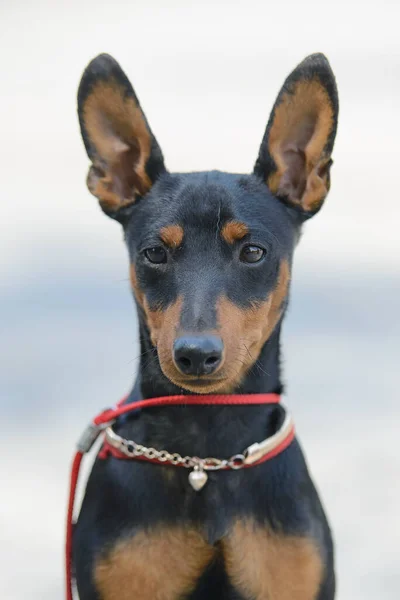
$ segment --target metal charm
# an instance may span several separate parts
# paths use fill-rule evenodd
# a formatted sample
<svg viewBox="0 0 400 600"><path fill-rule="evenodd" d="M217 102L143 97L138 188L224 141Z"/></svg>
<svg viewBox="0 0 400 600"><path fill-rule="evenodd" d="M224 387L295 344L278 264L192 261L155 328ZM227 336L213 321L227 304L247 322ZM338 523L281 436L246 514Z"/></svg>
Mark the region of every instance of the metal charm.
<svg viewBox="0 0 400 600"><path fill-rule="evenodd" d="M194 470L190 472L188 479L190 484L195 491L200 491L204 486L207 482L208 476L201 466L195 464Z"/></svg>

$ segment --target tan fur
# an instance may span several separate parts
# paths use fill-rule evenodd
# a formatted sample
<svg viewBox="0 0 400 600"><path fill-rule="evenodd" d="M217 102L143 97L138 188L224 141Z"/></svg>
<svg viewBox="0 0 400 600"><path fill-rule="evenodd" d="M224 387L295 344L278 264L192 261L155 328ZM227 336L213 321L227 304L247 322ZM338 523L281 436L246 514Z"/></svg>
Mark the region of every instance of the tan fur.
<svg viewBox="0 0 400 600"><path fill-rule="evenodd" d="M224 297L220 299L217 306L218 322L218 332L224 341L226 362L229 366L229 373L227 373L227 389L234 389L257 359L261 349L270 336L281 315L281 307L287 293L290 279L290 271L288 262L284 260L281 264L277 284L265 302L253 306L247 309L242 309Z"/></svg>
<svg viewBox="0 0 400 600"><path fill-rule="evenodd" d="M152 343L157 347L157 351L161 367L164 373L170 380L174 381L179 374L173 362L173 344L179 328L180 318L183 302L182 297L178 297L177 300L163 311L152 311L147 308L146 314L151 334Z"/></svg>
<svg viewBox="0 0 400 600"><path fill-rule="evenodd" d="M154 346L158 348L159 357L163 356L165 361L172 366L172 347L175 336L176 330L179 325L182 303L182 299L178 298L176 302L164 309L151 309L145 296L138 282L135 267L132 263L130 266L130 275L131 285L138 303L145 313L146 322L150 332L151 340Z"/></svg>
<svg viewBox="0 0 400 600"><path fill-rule="evenodd" d="M236 221L228 221L223 227L221 231L221 236L227 243L232 244L236 241L239 241L249 233L248 227L243 223Z"/></svg>
<svg viewBox="0 0 400 600"><path fill-rule="evenodd" d="M130 266L130 276L136 299L144 311L152 342L156 346L161 367L165 375L175 384L191 391L206 393L230 393L240 382L257 359L261 349L271 334L281 315L281 307L287 293L290 279L289 263L284 259L280 266L277 284L265 302L253 306L247 309L242 309L223 296L217 303L217 313L218 325L216 331L209 332L221 336L224 343L224 355L219 367L202 386L198 383L191 385L191 380L198 377L187 376L183 379L173 360L173 342L179 333L180 318L183 302L182 297L164 310L150 309L147 300L139 286L134 266Z"/></svg>
<svg viewBox="0 0 400 600"><path fill-rule="evenodd" d="M182 243L184 235L183 229L180 225L176 224L174 225L170 225L162 228L160 232L160 236L162 240L167 246L171 248L175 248L179 247Z"/></svg>
<svg viewBox="0 0 400 600"><path fill-rule="evenodd" d="M222 393L229 393L233 391L257 359L261 349L273 331L281 315L281 307L287 293L290 279L290 271L288 262L283 260L280 267L277 284L265 302L244 310L232 303L225 297L220 298L217 304L217 313L218 325L216 330L210 332L222 337L224 344L224 353L221 364L204 385L195 384L191 387L191 379L198 379L187 375L184 380L172 361L172 346L175 334L179 325L179 315L182 304L172 306L168 318L163 320L160 330L158 347L161 366L166 376L176 384L189 390L205 393L217 392Z"/></svg>
<svg viewBox="0 0 400 600"><path fill-rule="evenodd" d="M314 541L310 538L292 536L274 533L265 527L258 525L251 521L236 523L231 532L222 542L226 571L233 584L247 600L316 600L323 573L323 566L320 554Z"/></svg>
<svg viewBox="0 0 400 600"><path fill-rule="evenodd" d="M130 278L133 291L138 304L144 310L147 325L148 325L152 342L156 346L157 344L157 337L166 311L164 312L160 310L151 310L147 300L138 282L135 268L132 263L130 266Z"/></svg>
<svg viewBox="0 0 400 600"><path fill-rule="evenodd" d="M173 359L173 347L174 341L179 334L180 314L182 309L183 301L182 297L178 297L175 303L162 310L151 310L147 300L138 282L135 267L131 263L130 268L130 274L131 284L137 301L139 305L144 311L147 325L149 329L151 341L156 348L162 370L168 379L179 386L192 391L211 392L221 388L221 384L217 381L214 383L208 383L201 387L197 382L192 388L190 384L190 379L198 379L187 375L183 381L182 375L177 368Z"/></svg>
<svg viewBox="0 0 400 600"><path fill-rule="evenodd" d="M103 207L107 210L113 210L134 202L136 193L142 195L150 189L151 183L145 170L145 166L151 152L151 139L141 110L132 97L127 97L115 81L111 80L107 82L97 82L83 104L83 121L90 141L96 152L94 167L90 169L88 177L88 186L91 193L98 197Z"/></svg>
<svg viewBox="0 0 400 600"><path fill-rule="evenodd" d="M286 193L285 175L289 166L285 152L295 152L299 149L305 153L305 167L304 171L305 189L299 198L289 197L293 204L301 205L304 210L310 211L315 210L325 197L329 189L329 177L326 167L330 158L324 153L326 144L334 122L333 108L328 95L318 79L310 81L301 81L296 84L292 94L285 94L281 102L275 109L274 118L269 137L269 151L275 162L277 169L269 177L267 183L273 194Z"/></svg>
<svg viewBox="0 0 400 600"><path fill-rule="evenodd" d="M132 538L121 541L103 558L97 563L95 570L95 581L102 600L178 600L191 592L194 588L198 579L212 558L215 551L196 530L182 527L170 527L147 532L141 531Z"/></svg>
<svg viewBox="0 0 400 600"><path fill-rule="evenodd" d="M134 292L135 297L139 305L143 308L144 296L143 292L140 287L137 278L136 270L134 264L130 264L130 276L131 286Z"/></svg>

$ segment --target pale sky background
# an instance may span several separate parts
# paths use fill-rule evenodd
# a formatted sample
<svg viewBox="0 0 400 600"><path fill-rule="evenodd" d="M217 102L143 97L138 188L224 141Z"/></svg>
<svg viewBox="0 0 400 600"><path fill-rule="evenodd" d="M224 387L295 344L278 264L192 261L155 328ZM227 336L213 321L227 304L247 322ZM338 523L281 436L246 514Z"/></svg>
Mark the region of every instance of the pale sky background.
<svg viewBox="0 0 400 600"><path fill-rule="evenodd" d="M88 163L80 138L76 114L76 91L83 68L98 53L107 51L119 61L133 83L171 171L219 169L245 173L252 169L272 104L287 74L309 53L321 51L327 54L337 78L341 107L330 195L321 213L307 225L296 259L291 308L284 331L285 378L288 383L287 405L292 409L311 470L325 504L337 543L338 600L394 600L399 598L400 486L398 376L400 278L400 195L398 189L400 119L400 3L392 1L302 2L143 1L121 2L0 0L1 79L0 98L0 163L2 207L0 246L1 373L0 560L0 597L11 600L63 598L62 553L68 470L76 440L87 421L99 410L115 401L129 389L137 363L136 324L127 278L127 259L119 226L104 216L84 186Z"/></svg>

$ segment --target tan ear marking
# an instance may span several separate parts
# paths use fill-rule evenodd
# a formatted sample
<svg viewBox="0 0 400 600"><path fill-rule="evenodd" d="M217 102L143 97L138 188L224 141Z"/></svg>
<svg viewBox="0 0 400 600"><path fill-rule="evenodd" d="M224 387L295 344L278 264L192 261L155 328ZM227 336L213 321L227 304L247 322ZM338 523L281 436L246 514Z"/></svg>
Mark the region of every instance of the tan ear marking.
<svg viewBox="0 0 400 600"><path fill-rule="evenodd" d="M98 197L103 207L108 210L114 210L134 202L136 194L143 195L151 188L151 182L145 169L151 150L151 138L142 112L133 97L126 95L116 81L111 79L106 82L100 81L94 84L82 107L82 116L83 124L93 152L94 170L89 171L88 182L89 191Z"/></svg>
<svg viewBox="0 0 400 600"><path fill-rule="evenodd" d="M291 91L284 94L279 104L275 109L269 136L268 147L277 169L268 176L267 183L273 194L287 196L289 202L308 211L314 210L321 204L329 189L329 173L328 164L331 158L326 152L326 147L334 125L334 113L332 103L327 92L318 78L311 80L303 80L296 83Z"/></svg>

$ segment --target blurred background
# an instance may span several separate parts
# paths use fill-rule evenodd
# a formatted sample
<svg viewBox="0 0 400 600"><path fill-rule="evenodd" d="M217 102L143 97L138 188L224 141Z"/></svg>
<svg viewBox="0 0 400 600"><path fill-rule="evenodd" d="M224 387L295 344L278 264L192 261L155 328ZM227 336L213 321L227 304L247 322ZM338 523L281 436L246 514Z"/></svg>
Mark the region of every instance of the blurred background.
<svg viewBox="0 0 400 600"><path fill-rule="evenodd" d="M400 481L398 375L400 277L400 202L398 188L400 117L400 5L396 1L298 2L139 0L128 2L2 0L0 4L1 74L0 112L1 230L0 240L1 392L0 597L11 600L63 598L63 538L69 467L76 439L95 413L118 400L131 387L137 364L136 319L129 290L127 258L119 225L104 217L85 185L88 161L80 139L76 114L76 91L82 71L90 59L104 50L115 56L131 79L171 170L225 170L244 173L251 171L272 105L285 76L308 54L320 50L328 56L338 80L341 108L331 192L322 212L307 225L296 258L290 311L284 328L284 365L289 407L293 410L300 438L335 532L340 600L398 600L400 522L399 509Z"/></svg>

